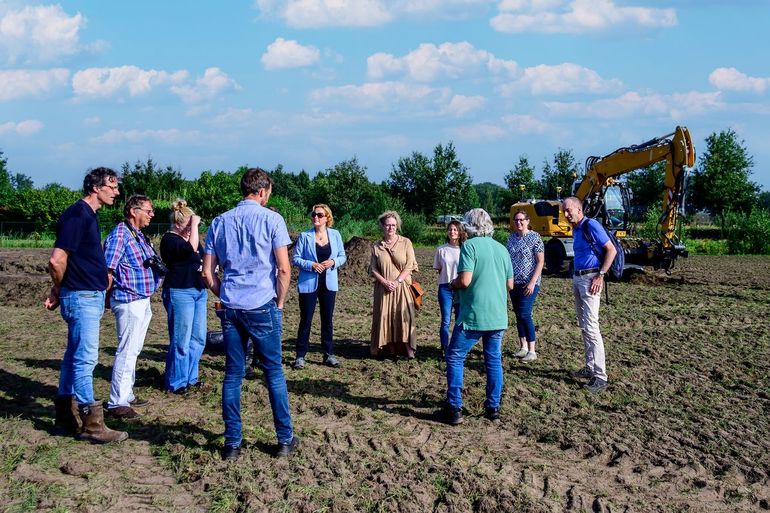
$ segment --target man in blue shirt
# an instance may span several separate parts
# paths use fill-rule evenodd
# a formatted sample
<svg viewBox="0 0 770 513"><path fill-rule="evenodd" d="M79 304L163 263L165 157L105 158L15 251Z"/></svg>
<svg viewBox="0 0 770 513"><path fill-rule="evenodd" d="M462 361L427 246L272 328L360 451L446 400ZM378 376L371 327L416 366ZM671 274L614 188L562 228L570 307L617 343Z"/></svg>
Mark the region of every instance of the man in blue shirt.
<svg viewBox="0 0 770 513"><path fill-rule="evenodd" d="M286 457L298 448L300 441L293 431L286 383L282 365L282 348L281 344L283 309L290 282L290 265L287 246L291 243L284 220L281 215L265 207L272 190L272 180L268 173L259 168L251 168L243 176L240 184L243 200L233 209L219 216L212 221L206 238L204 268L208 286L221 301L223 307L222 324L226 361L222 392L223 419L225 424L225 443L222 453L223 460L233 460L239 458L242 439L241 404L241 386L244 375L248 339L253 338L255 353L262 365L273 414L274 424L279 444L276 456ZM224 274L221 280L217 272L218 265Z"/></svg>
<svg viewBox="0 0 770 513"><path fill-rule="evenodd" d="M65 210L57 222L55 243L49 262L49 272L53 281L52 289L44 302L45 309L54 310L61 304L61 314L68 326L67 346L61 364L59 387L55 403L56 412L54 432L61 435L76 435L81 439L96 443L117 442L127 439L127 433L109 429L104 425L102 405L94 399L93 384L93 373L98 357L100 321L104 311L105 293L108 283L107 268L100 242L100 231L96 211L104 205L112 205L119 192L117 173L110 169L101 167L91 170L85 177L83 183L83 198Z"/></svg>
<svg viewBox="0 0 770 513"><path fill-rule="evenodd" d="M573 225L573 248L574 252L573 269L573 291L578 319L585 350L585 366L572 375L579 378L588 378L589 382L584 386L590 393L597 393L607 388L608 382L606 371L604 346L599 325L599 308L602 289L605 275L611 266L617 252L602 226L596 220L585 217L582 208L582 201L575 197L569 197L564 200L562 208L566 218ZM596 245L603 248L603 259L599 259L583 236L584 222L591 234Z"/></svg>
<svg viewBox="0 0 770 513"><path fill-rule="evenodd" d="M154 215L153 204L147 196L137 194L129 197L124 207L124 221L118 223L105 240L104 249L109 275L110 307L116 318L117 346L113 366L109 400L107 406L107 412L110 416L126 420L137 419L141 415L132 408L146 405L148 401L136 397L133 392L136 362L142 348L152 315L150 298L157 288L161 277L157 267L149 264L155 252L141 230L148 226Z"/></svg>

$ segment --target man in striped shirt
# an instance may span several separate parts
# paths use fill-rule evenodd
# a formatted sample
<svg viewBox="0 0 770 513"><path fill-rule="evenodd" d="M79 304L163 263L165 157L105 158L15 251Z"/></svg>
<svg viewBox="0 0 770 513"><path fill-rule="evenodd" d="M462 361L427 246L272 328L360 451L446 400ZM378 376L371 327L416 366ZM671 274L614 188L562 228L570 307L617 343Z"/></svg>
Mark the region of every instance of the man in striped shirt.
<svg viewBox="0 0 770 513"><path fill-rule="evenodd" d="M150 264L156 253L140 229L147 227L154 216L153 204L147 196L133 194L126 202L124 209L124 220L115 227L105 240L104 247L108 271L110 306L115 316L118 342L113 367L109 401L107 405L107 413L116 418L131 420L141 416L132 407L145 405L148 401L137 398L133 392L136 362L143 346L144 340L152 316L150 297L156 290L161 277L156 267Z"/></svg>

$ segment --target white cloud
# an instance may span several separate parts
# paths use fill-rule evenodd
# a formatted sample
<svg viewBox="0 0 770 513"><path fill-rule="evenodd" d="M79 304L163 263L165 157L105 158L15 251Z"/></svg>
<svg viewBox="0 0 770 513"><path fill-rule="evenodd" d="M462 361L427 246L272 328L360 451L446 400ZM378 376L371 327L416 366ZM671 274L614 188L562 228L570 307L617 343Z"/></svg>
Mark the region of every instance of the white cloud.
<svg viewBox="0 0 770 513"><path fill-rule="evenodd" d="M56 68L48 70L10 70L4 71L0 70L0 101L6 101L29 96L42 96L50 92L54 89L66 85L69 75L69 70L62 68Z"/></svg>
<svg viewBox="0 0 770 513"><path fill-rule="evenodd" d="M366 83L360 86L350 85L317 89L311 93L310 98L316 102L341 102L354 107L382 111L396 110L400 107L418 105L428 103L432 105L446 102L449 96L449 91L445 89L439 89L421 85L413 85L400 82L383 82L379 83Z"/></svg>
<svg viewBox="0 0 770 513"><path fill-rule="evenodd" d="M298 28L339 27L367 27L383 25L404 17L458 18L478 13L478 7L492 3L492 0L255 0L255 6L263 16L273 16L283 19L288 25Z"/></svg>
<svg viewBox="0 0 770 513"><path fill-rule="evenodd" d="M314 64L320 60L320 53L319 49L313 46L305 46L301 45L295 40L286 40L280 37L268 46L267 51L261 56L261 61L265 69L269 70L295 68L309 66Z"/></svg>
<svg viewBox="0 0 770 513"><path fill-rule="evenodd" d="M369 78L380 79L393 74L405 73L413 80L424 82L429 82L443 77L456 78L468 75L477 75L482 71L497 73L503 73L511 76L515 74L518 68L517 64L513 61L499 59L489 52L477 49L469 42L451 43L447 42L437 46L430 43L423 43L416 49L401 57L396 57L391 54L383 53L374 54L367 59L367 74Z"/></svg>
<svg viewBox="0 0 770 513"><path fill-rule="evenodd" d="M499 125L490 123L478 123L474 124L455 127L449 130L453 137L459 140L466 141L487 141L503 139L508 136L507 130Z"/></svg>
<svg viewBox="0 0 770 513"><path fill-rule="evenodd" d="M179 71L172 73L154 70L144 70L135 66L127 65L113 68L89 68L75 73L72 82L74 92L77 96L86 97L107 97L115 95L128 93L132 97L149 93L155 86L179 83L187 79L188 75L187 71Z"/></svg>
<svg viewBox="0 0 770 513"><path fill-rule="evenodd" d="M614 0L502 0L498 5L499 14L490 20L490 24L496 31L513 33L520 32L569 33L598 32L618 27L661 28L669 28L678 25L676 10L669 8L664 9L630 6L624 7L615 5Z"/></svg>
<svg viewBox="0 0 770 513"><path fill-rule="evenodd" d="M0 16L0 53L9 63L24 62L49 62L61 57L72 55L82 50L79 37L80 30L85 27L86 19L79 13L70 16L58 5L41 5L39 6L28 6L18 10L7 11Z"/></svg>
<svg viewBox="0 0 770 513"><path fill-rule="evenodd" d="M84 119L83 118L83 123L88 126L95 126L100 124L101 120L99 116L91 116L93 117L88 117Z"/></svg>
<svg viewBox="0 0 770 513"><path fill-rule="evenodd" d="M698 92L678 93L667 95L652 94L648 95L642 95L636 92L629 92L615 98L597 100L592 102L545 102L544 104L554 116L578 118L619 119L645 117L666 117L676 120L681 119L689 115L697 115L719 110L725 107L719 92L705 93Z"/></svg>
<svg viewBox="0 0 770 513"><path fill-rule="evenodd" d="M241 86L220 69L215 67L205 69L203 77L198 77L193 85L172 86L171 91L181 97L185 103L196 103L214 98L221 93L231 90L240 90Z"/></svg>
<svg viewBox="0 0 770 513"><path fill-rule="evenodd" d="M32 135L40 131L44 126L44 124L38 120L25 120L20 122L7 122L0 124L0 135L15 133L22 136Z"/></svg>
<svg viewBox="0 0 770 513"><path fill-rule="evenodd" d="M764 93L766 89L770 88L770 77L766 78L751 77L743 73L732 67L728 68L722 67L714 70L709 76L709 82L718 89L728 91Z"/></svg>
<svg viewBox="0 0 770 513"><path fill-rule="evenodd" d="M450 132L459 140L470 141L480 141L499 140L515 135L520 135L543 134L553 129L552 125L531 115L517 114L510 114L500 118L498 123L483 122L451 128Z"/></svg>
<svg viewBox="0 0 770 513"><path fill-rule="evenodd" d="M595 94L619 91L623 85L621 81L616 79L603 79L599 74L592 70L572 63L565 63L557 65L542 65L526 68L520 78L514 82L500 86L500 93L506 96L520 89L527 89L534 95L582 93L591 93Z"/></svg>
<svg viewBox="0 0 770 513"><path fill-rule="evenodd" d="M520 134L540 134L545 133L552 128L551 125L531 115L511 114L512 115L503 116L501 120L513 133Z"/></svg>
<svg viewBox="0 0 770 513"><path fill-rule="evenodd" d="M486 103L486 98L482 96L472 96L454 95L444 109L443 112L453 116L460 117L471 112L476 111L483 107Z"/></svg>
<svg viewBox="0 0 770 513"><path fill-rule="evenodd" d="M95 143L106 144L114 144L124 142L135 143L147 141L156 141L167 144L192 143L197 142L200 138L200 133L197 131L184 131L174 128L170 129L148 130L120 130L112 129L99 136L92 138L91 141Z"/></svg>

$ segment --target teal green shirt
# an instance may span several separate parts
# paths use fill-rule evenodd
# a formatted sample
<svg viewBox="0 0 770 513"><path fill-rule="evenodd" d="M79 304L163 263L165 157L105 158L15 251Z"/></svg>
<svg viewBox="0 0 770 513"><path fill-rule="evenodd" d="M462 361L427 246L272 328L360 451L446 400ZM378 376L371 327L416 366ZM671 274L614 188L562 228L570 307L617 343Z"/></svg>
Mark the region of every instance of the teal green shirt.
<svg viewBox="0 0 770 513"><path fill-rule="evenodd" d="M472 280L467 288L458 290L460 303L458 322L463 324L464 329L478 331L505 330L508 326L508 308L507 303L508 295L507 280L513 278L512 264L507 248L490 237L475 237L465 242L462 247L457 272L472 272Z"/></svg>

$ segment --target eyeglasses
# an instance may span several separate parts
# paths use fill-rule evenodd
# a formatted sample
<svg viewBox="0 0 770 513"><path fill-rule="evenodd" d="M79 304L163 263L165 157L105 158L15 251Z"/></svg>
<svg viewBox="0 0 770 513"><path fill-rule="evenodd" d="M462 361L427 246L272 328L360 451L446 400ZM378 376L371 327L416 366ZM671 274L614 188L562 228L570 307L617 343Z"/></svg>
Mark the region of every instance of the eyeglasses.
<svg viewBox="0 0 770 513"><path fill-rule="evenodd" d="M314 212L309 216L312 218L322 218L326 217L326 214L321 212Z"/></svg>
<svg viewBox="0 0 770 513"><path fill-rule="evenodd" d="M100 187L106 187L111 189L114 191L119 191L119 186L115 185L114 185L105 184Z"/></svg>
<svg viewBox="0 0 770 513"><path fill-rule="evenodd" d="M523 222L528 220L525 218L515 218L514 221L517 222Z"/></svg>
<svg viewBox="0 0 770 513"><path fill-rule="evenodd" d="M155 212L154 209L148 209L146 210L142 208L137 207L135 210L139 210L146 213L148 215L154 215Z"/></svg>
<svg viewBox="0 0 770 513"><path fill-rule="evenodd" d="M384 228L395 228L398 226L395 224L383 224Z"/></svg>

